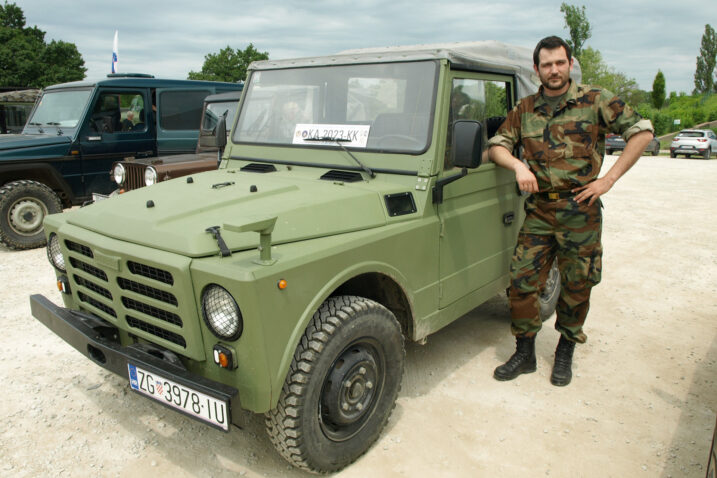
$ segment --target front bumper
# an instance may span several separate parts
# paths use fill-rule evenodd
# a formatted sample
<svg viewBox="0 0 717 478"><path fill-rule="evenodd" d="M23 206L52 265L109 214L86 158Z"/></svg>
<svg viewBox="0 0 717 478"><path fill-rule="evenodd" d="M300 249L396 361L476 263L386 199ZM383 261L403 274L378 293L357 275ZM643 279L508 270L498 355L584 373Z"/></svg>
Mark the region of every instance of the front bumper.
<svg viewBox="0 0 717 478"><path fill-rule="evenodd" d="M231 412L240 410L240 403L237 389L224 384L207 379L189 372L174 353L158 347L139 343L128 346L122 346L119 341L118 329L111 324L90 314L57 306L45 297L37 294L30 296L31 311L33 316L74 348L100 366L127 379L129 384L128 367L129 363L169 379L219 400L228 402L228 414L232 424L239 415ZM183 412L163 404L176 411ZM184 414L193 418L191 414Z"/></svg>

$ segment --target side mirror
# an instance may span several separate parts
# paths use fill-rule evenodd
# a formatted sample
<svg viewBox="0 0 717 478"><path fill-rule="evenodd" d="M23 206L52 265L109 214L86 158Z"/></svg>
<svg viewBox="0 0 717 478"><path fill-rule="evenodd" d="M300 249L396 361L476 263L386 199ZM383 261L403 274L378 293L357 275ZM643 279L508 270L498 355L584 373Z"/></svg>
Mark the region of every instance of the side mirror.
<svg viewBox="0 0 717 478"><path fill-rule="evenodd" d="M221 115L215 127L212 131L200 130L199 142L200 146L209 148L212 147L221 150L226 146L227 139L226 126L226 118Z"/></svg>
<svg viewBox="0 0 717 478"><path fill-rule="evenodd" d="M471 120L458 120L453 125L452 162L454 166L474 169L481 165L482 155L484 149L483 138L483 126L480 122Z"/></svg>

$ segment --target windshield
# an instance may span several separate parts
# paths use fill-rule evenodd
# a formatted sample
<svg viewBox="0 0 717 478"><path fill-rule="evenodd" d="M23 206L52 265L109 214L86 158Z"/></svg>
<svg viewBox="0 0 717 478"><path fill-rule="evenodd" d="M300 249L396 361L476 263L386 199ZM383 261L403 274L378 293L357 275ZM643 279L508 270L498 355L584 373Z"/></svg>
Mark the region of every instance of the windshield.
<svg viewBox="0 0 717 478"><path fill-rule="evenodd" d="M335 146L338 140L344 147L403 152L422 152L428 147L431 112L434 97L437 63L429 61L422 62L388 63L257 71L252 74L233 138L234 143L253 143L282 145L303 144L314 146Z"/></svg>
<svg viewBox="0 0 717 478"><path fill-rule="evenodd" d="M239 101L229 101L225 102L219 102L207 103L202 122L202 129L205 131L213 131L219 119L222 115L226 114L226 120L227 130L231 127L237 107Z"/></svg>
<svg viewBox="0 0 717 478"><path fill-rule="evenodd" d="M71 128L76 127L82 116L92 91L90 88L86 90L70 90L46 91L42 96L38 104L31 117L28 121L28 125L36 126L51 125Z"/></svg>

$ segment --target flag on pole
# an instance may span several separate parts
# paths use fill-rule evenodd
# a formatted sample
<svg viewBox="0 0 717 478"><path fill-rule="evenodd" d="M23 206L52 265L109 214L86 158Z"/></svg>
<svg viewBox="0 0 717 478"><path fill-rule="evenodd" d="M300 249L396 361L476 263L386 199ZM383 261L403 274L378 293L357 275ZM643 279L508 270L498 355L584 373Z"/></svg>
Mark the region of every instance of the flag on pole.
<svg viewBox="0 0 717 478"><path fill-rule="evenodd" d="M118 73L118 32L116 29L114 36L113 48L112 57L112 65L111 72L114 73Z"/></svg>

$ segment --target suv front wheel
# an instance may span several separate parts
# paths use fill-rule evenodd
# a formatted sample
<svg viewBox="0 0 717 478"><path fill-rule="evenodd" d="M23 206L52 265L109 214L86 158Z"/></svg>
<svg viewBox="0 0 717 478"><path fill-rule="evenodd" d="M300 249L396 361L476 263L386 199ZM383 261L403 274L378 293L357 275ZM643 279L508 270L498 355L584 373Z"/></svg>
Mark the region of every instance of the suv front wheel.
<svg viewBox="0 0 717 478"><path fill-rule="evenodd" d="M36 248L45 245L46 241L43 230L43 221L46 215L61 212L62 206L60 199L50 187L36 181L26 180L18 180L4 185L0 190L0 242L9 248L18 250Z"/></svg>
<svg viewBox="0 0 717 478"><path fill-rule="evenodd" d="M296 350L276 408L266 414L266 428L272 443L289 462L308 471L326 473L339 470L362 456L378 438L392 411L400 388L405 356L403 337L395 316L386 308L372 300L353 296L338 296L327 299L313 317Z"/></svg>

